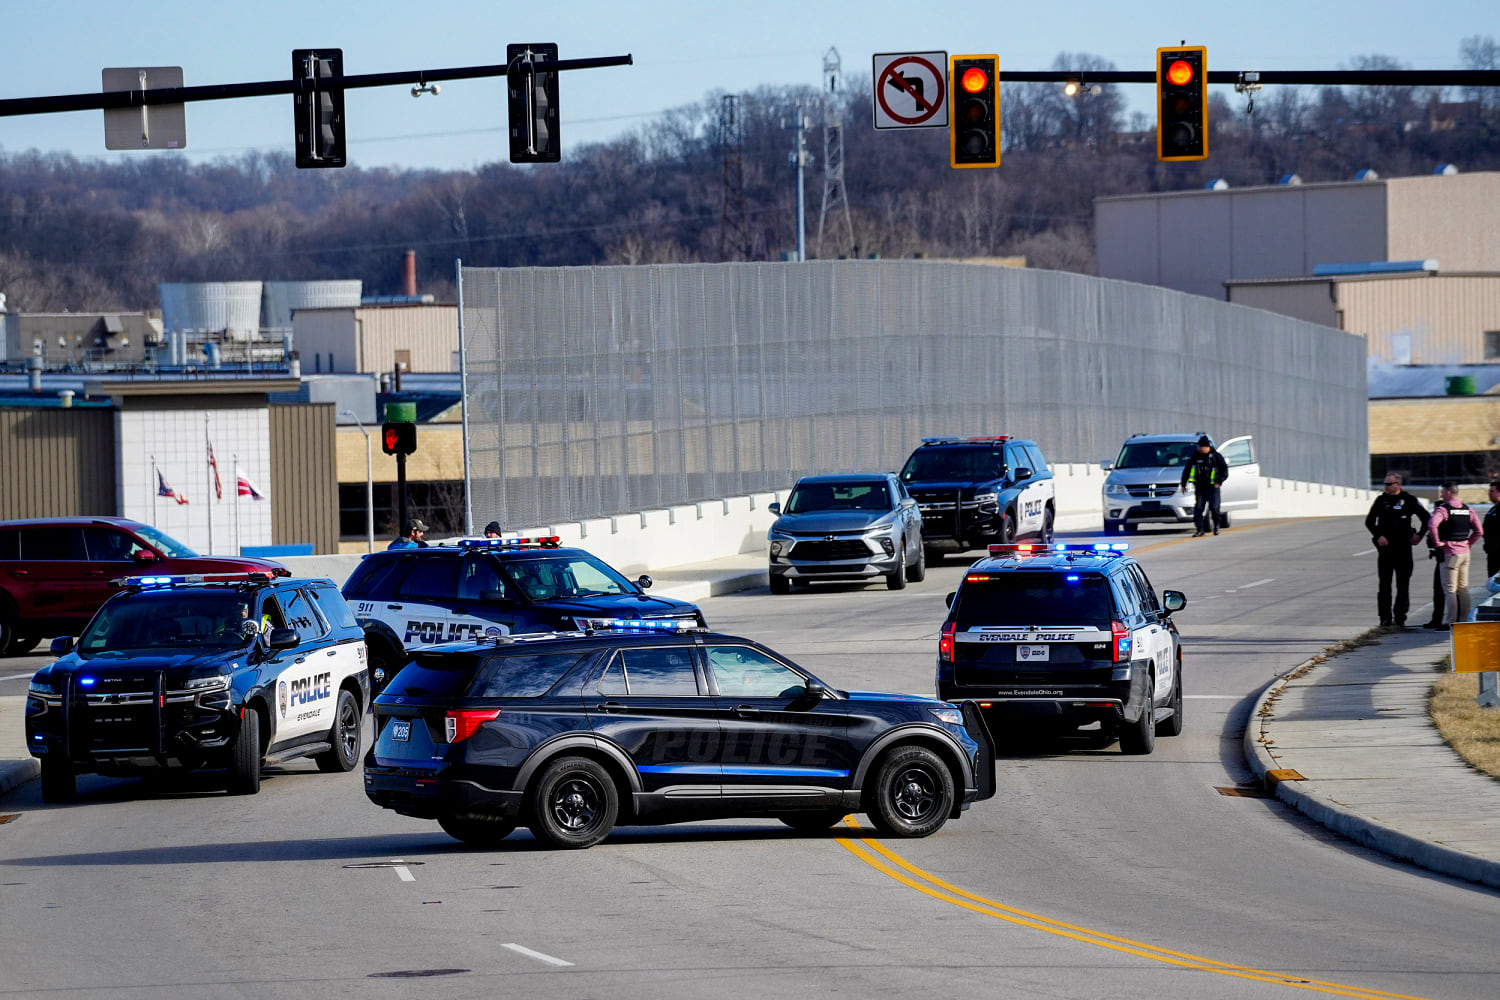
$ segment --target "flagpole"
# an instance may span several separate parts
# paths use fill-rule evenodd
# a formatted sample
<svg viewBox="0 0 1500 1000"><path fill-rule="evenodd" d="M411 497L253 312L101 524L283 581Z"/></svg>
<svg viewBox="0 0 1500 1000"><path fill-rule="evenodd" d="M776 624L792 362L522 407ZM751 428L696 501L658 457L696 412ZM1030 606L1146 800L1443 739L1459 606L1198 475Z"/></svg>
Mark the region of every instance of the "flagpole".
<svg viewBox="0 0 1500 1000"><path fill-rule="evenodd" d="M159 491L159 483L157 479L157 469L154 455L150 455L151 471L150 481L148 485L150 492L151 520L154 527L160 527L157 503L157 495Z"/></svg>
<svg viewBox="0 0 1500 1000"><path fill-rule="evenodd" d="M214 496L213 491L213 469L211 464L206 466L207 477L206 482L206 488L208 519L208 544L205 554L213 554L214 544L213 515ZM211 444L209 440L209 416L205 413L205 434L206 454L211 454Z"/></svg>
<svg viewBox="0 0 1500 1000"><path fill-rule="evenodd" d="M234 491L234 527L235 555L239 556L241 552L239 497L239 469L237 457L237 453L232 453L232 464L236 479Z"/></svg>

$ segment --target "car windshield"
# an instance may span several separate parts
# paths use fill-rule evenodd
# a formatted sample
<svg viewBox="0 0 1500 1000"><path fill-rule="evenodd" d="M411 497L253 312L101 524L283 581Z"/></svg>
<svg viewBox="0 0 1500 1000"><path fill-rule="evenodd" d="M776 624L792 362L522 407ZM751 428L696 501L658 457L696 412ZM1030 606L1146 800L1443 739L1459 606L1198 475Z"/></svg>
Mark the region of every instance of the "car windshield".
<svg viewBox="0 0 1500 1000"><path fill-rule="evenodd" d="M615 570L593 556L585 554L561 555L557 556L506 560L501 563L501 570L513 586L532 601L546 601L562 598L629 595L638 593L637 588Z"/></svg>
<svg viewBox="0 0 1500 1000"><path fill-rule="evenodd" d="M827 483L800 483L795 486L786 504L785 514L803 514L813 512L843 510L888 511L892 509L891 495L885 481L871 481Z"/></svg>
<svg viewBox="0 0 1500 1000"><path fill-rule="evenodd" d="M141 593L119 597L106 603L85 628L76 647L80 656L85 658L150 650L223 651L245 645L256 633L258 624L251 619L252 601L247 594L232 589L221 592Z"/></svg>
<svg viewBox="0 0 1500 1000"><path fill-rule="evenodd" d="M1125 443L1113 467L1119 469L1181 467L1190 461L1196 449L1194 440Z"/></svg>
<svg viewBox="0 0 1500 1000"><path fill-rule="evenodd" d="M137 525L132 530L147 541L164 555L170 558L195 558L200 554L155 528L148 525Z"/></svg>
<svg viewBox="0 0 1500 1000"><path fill-rule="evenodd" d="M955 621L962 628L989 626L1084 624L1110 621L1111 617L1107 583L1100 574L1019 571L996 574L984 581L966 581L955 600Z"/></svg>
<svg viewBox="0 0 1500 1000"><path fill-rule="evenodd" d="M977 445L976 447L943 447L919 449L910 456L899 475L904 482L935 480L981 481L1003 477L1005 470L1003 448Z"/></svg>

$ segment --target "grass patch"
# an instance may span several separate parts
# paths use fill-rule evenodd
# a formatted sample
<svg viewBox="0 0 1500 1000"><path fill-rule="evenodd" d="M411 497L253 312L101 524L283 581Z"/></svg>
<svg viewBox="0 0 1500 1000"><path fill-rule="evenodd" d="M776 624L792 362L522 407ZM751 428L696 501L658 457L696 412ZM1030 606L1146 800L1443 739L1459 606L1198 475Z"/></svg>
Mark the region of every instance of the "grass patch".
<svg viewBox="0 0 1500 1000"><path fill-rule="evenodd" d="M1477 705L1478 675L1473 673L1445 673L1440 673L1429 698L1428 713L1443 738L1473 767L1495 778L1500 778L1500 708L1483 709Z"/></svg>

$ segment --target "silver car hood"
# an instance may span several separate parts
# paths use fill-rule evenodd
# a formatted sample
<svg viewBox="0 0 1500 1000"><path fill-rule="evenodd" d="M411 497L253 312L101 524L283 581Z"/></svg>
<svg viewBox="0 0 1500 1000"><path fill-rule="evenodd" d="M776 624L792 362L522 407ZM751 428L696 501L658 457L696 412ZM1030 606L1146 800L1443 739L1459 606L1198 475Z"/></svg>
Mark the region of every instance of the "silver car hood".
<svg viewBox="0 0 1500 1000"><path fill-rule="evenodd" d="M795 534L814 534L843 533L861 531L892 521L895 511L834 510L783 515L773 523L771 530Z"/></svg>
<svg viewBox="0 0 1500 1000"><path fill-rule="evenodd" d="M1164 466L1162 467L1140 467L1125 469L1116 469L1109 472L1105 482L1121 483L1127 485L1173 482L1180 482L1185 466Z"/></svg>

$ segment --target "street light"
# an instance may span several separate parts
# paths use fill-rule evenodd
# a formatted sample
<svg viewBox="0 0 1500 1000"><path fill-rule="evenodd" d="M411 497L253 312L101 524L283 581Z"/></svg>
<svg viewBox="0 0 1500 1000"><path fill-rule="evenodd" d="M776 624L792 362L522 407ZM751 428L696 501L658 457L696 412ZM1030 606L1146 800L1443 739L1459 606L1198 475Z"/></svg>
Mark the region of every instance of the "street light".
<svg viewBox="0 0 1500 1000"><path fill-rule="evenodd" d="M375 550L374 539L373 488L373 468L372 447L370 435L354 412L348 409L340 411L342 415L347 416L353 420L362 434L365 438L367 447L367 525L368 549L372 554Z"/></svg>

